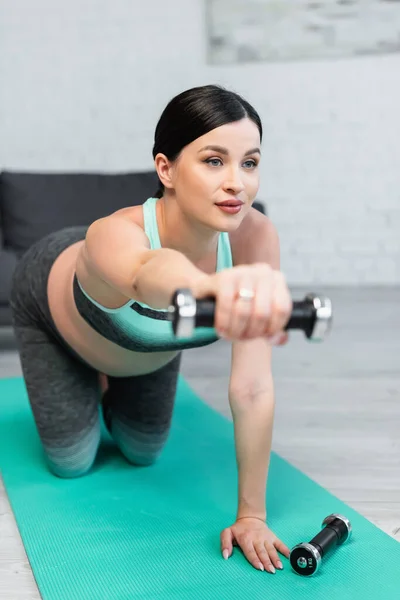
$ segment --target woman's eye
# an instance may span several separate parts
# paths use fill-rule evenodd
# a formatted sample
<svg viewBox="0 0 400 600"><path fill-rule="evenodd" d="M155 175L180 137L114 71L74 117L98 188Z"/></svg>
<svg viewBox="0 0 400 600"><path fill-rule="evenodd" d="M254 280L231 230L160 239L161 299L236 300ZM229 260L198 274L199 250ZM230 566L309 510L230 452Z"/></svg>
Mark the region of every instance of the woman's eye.
<svg viewBox="0 0 400 600"><path fill-rule="evenodd" d="M221 159L219 158L210 158L205 160L205 164L206 163L214 167L217 167L223 164ZM251 159L252 160L248 160L243 163L244 168L248 169L252 169L256 167L257 166L257 162L255 160Z"/></svg>
<svg viewBox="0 0 400 600"><path fill-rule="evenodd" d="M218 166L223 163L222 162L219 158L210 158L205 161L206 163L211 165L212 166Z"/></svg>
<svg viewBox="0 0 400 600"><path fill-rule="evenodd" d="M245 168L255 168L257 165L256 161L252 160L249 160L244 163Z"/></svg>

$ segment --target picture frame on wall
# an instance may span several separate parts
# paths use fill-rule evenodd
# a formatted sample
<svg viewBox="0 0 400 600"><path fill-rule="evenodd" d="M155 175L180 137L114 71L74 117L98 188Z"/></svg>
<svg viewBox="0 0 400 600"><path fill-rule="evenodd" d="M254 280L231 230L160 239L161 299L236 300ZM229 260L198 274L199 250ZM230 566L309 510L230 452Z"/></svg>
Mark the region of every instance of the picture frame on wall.
<svg viewBox="0 0 400 600"><path fill-rule="evenodd" d="M207 41L207 63L213 65L224 65L268 61L279 61L305 59L325 59L374 54L383 54L400 52L400 0L206 0Z"/></svg>

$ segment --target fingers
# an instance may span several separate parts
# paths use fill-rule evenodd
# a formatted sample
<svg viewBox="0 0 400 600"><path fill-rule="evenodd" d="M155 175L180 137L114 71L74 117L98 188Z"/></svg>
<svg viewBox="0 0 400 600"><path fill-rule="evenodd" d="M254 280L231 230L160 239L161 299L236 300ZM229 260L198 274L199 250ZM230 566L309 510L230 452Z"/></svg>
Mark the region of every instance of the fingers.
<svg viewBox="0 0 400 600"><path fill-rule="evenodd" d="M272 545L268 545L262 540L254 544L257 555L265 570L275 574L276 571L272 559L274 550L277 557L276 552ZM275 560L275 563L279 562L279 557L278 560Z"/></svg>
<svg viewBox="0 0 400 600"><path fill-rule="evenodd" d="M278 340L276 344L277 345L281 346L286 344L288 342L289 336L287 332L280 334Z"/></svg>
<svg viewBox="0 0 400 600"><path fill-rule="evenodd" d="M283 570L283 565L278 553L278 550L288 558L290 553L289 549L284 544L278 540L276 540L275 545L271 542L264 539L260 539L253 541L249 539L241 541L241 549L250 563L256 568L260 570L265 570L275 575L276 569Z"/></svg>
<svg viewBox="0 0 400 600"><path fill-rule="evenodd" d="M271 343L281 345L287 342L288 334L283 331L292 311L292 302L290 294L284 275L279 271L274 271L268 264L254 264L243 268L238 274L238 278L236 282L236 301L233 306L231 322L231 334L234 339L254 339L258 337L265 337L272 338ZM238 298L239 290L243 288L253 290L254 298L250 300Z"/></svg>
<svg viewBox="0 0 400 600"><path fill-rule="evenodd" d="M226 558L231 557L234 545L238 545L246 558L253 567L259 570L272 573L276 573L276 569L283 570L283 565L278 553L279 552L287 558L291 557L289 548L268 529L266 525L262 526L258 523L255 525L234 525L223 530L220 537L221 549L222 555Z"/></svg>
<svg viewBox="0 0 400 600"><path fill-rule="evenodd" d="M247 327L245 331L246 339L250 339L264 336L267 328L267 323L271 316L271 304L273 297L273 270L267 265L255 265L256 282L254 287L255 295L251 308L251 317L247 322Z"/></svg>
<svg viewBox="0 0 400 600"><path fill-rule="evenodd" d="M254 293L256 297L256 293L255 285L250 273L245 273L236 281L236 285L234 295L229 326L230 336L234 339L242 339L247 332L250 322L254 320L254 312L253 306L254 302L254 298L241 298L240 295L241 290L247 290ZM261 335L261 327L260 330Z"/></svg>
<svg viewBox="0 0 400 600"><path fill-rule="evenodd" d="M229 558L231 556L233 549L233 534L231 529L227 528L222 531L221 536L221 551L224 558L225 559Z"/></svg>
<svg viewBox="0 0 400 600"><path fill-rule="evenodd" d="M234 302L234 298L236 291L236 282L229 269L219 273L216 303L215 310L214 324L217 331L220 335L229 339L232 337L231 320L232 307Z"/></svg>
<svg viewBox="0 0 400 600"><path fill-rule="evenodd" d="M279 271L274 271L266 262L249 265L241 265L220 272L204 280L209 288L215 289L216 302L214 324L219 335L229 340L254 339L258 337L272 337L279 333L279 338L270 342L279 345L286 343L288 335L283 330L290 316L292 308L292 303L289 291L283 274ZM252 292L254 297L245 298L240 297L241 290ZM204 290L200 290L202 295Z"/></svg>
<svg viewBox="0 0 400 600"><path fill-rule="evenodd" d="M252 315L253 299L244 299L239 297L240 290L247 290L255 292L255 271L251 267L245 266L240 266L222 271L218 275L214 324L217 331L221 336L231 340L237 339L241 339L245 333ZM259 326L261 336L263 327ZM265 322L261 323L265 328Z"/></svg>
<svg viewBox="0 0 400 600"><path fill-rule="evenodd" d="M283 274L279 271L274 271L272 275L272 280L270 283L272 290L271 297L272 295L270 315L265 332L269 336L274 336L283 330L290 316L292 309L292 302L288 288ZM284 335L287 339L287 334L283 334L282 339L277 343L282 343L284 340Z"/></svg>
<svg viewBox="0 0 400 600"><path fill-rule="evenodd" d="M290 554L290 550L281 540L277 539L275 543L275 546L278 551L279 552L287 558L289 558Z"/></svg>
<svg viewBox="0 0 400 600"><path fill-rule="evenodd" d="M239 545L243 553L247 559L256 569L269 572L275 575L276 569L283 570L283 565L278 553L280 552L289 559L290 550L284 543L277 539L275 541L267 540L263 537L255 538L249 533L241 536L238 540ZM224 557L232 555L232 534L229 529L222 533L221 540L221 549ZM226 555L224 555L224 551L226 551Z"/></svg>
<svg viewBox="0 0 400 600"><path fill-rule="evenodd" d="M261 551L261 558L259 555L260 552L256 549L250 536L247 536L241 541L240 546L244 554L247 559L255 568L259 570L264 571L266 567L272 566L268 558L268 555L265 551L264 555ZM267 566L264 565L264 561Z"/></svg>
<svg viewBox="0 0 400 600"><path fill-rule="evenodd" d="M265 542L264 546L271 562L273 566L273 571L270 572L275 572L275 569L279 569L281 570L283 569L283 565L277 551L276 547L271 543L269 543Z"/></svg>

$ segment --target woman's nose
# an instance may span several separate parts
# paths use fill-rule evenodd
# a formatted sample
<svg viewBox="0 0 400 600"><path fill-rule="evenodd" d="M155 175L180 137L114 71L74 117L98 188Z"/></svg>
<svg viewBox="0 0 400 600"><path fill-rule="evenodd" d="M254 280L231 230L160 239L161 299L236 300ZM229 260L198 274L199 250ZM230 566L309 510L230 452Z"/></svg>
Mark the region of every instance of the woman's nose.
<svg viewBox="0 0 400 600"><path fill-rule="evenodd" d="M235 169L236 170L231 170L225 181L224 186L224 190L232 193L237 194L244 190L244 184L241 177L239 172Z"/></svg>

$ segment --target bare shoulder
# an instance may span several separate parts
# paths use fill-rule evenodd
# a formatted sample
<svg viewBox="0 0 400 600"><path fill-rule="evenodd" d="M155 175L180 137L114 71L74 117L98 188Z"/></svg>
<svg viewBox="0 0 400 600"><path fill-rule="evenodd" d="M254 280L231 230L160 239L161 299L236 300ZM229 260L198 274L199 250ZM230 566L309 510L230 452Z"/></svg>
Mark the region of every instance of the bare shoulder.
<svg viewBox="0 0 400 600"><path fill-rule="evenodd" d="M136 206L125 207L114 212L108 216L112 217L116 216L125 218L130 221L134 223L144 229L143 206L141 205L134 205Z"/></svg>
<svg viewBox="0 0 400 600"><path fill-rule="evenodd" d="M143 211L142 205L136 205L117 210L103 217L101 217L91 223L79 252L77 260L77 271L81 271L81 264L87 271L96 272L96 263L108 260L109 256L115 253L127 252L132 251L132 245L137 244L138 247L145 248L151 247L149 241L145 233Z"/></svg>
<svg viewBox="0 0 400 600"><path fill-rule="evenodd" d="M249 264L257 262L265 262L271 265L275 269L280 269L280 249L279 238L277 230L270 218L256 209L251 208L238 229L234 232L230 234L233 262L234 265L243 264Z"/></svg>

